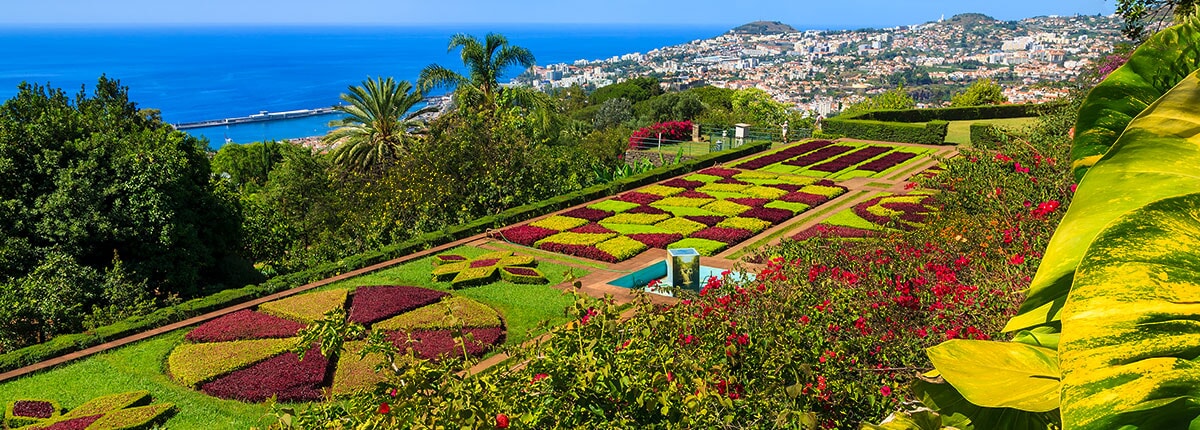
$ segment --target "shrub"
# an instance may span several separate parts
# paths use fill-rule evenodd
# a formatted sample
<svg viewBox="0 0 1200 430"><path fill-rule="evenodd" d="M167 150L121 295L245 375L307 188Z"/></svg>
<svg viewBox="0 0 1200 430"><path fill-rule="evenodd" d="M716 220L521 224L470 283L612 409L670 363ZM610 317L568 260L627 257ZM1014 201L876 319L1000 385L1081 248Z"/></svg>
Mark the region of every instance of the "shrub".
<svg viewBox="0 0 1200 430"><path fill-rule="evenodd" d="M295 343L295 339L259 339L228 342L189 344L181 344L172 351L167 360L168 370L177 382L188 387L192 387L214 378L246 367L287 350Z"/></svg>
<svg viewBox="0 0 1200 430"><path fill-rule="evenodd" d="M638 189L638 192L648 194L657 195L655 196L665 197L677 194L686 190L682 188L671 187L659 185L651 185Z"/></svg>
<svg viewBox="0 0 1200 430"><path fill-rule="evenodd" d="M711 183L697 189L697 191L704 192L731 193L739 193L748 188L749 188L749 185L739 184Z"/></svg>
<svg viewBox="0 0 1200 430"><path fill-rule="evenodd" d="M669 219L658 224L655 226L671 232L679 233L685 236L688 236L707 227L703 224L683 218L676 217Z"/></svg>
<svg viewBox="0 0 1200 430"><path fill-rule="evenodd" d="M375 372L375 366L385 360L383 355L374 353L361 356L360 352L364 349L366 342L362 341L353 341L344 344L344 349L338 357L338 361L334 373L330 391L335 397L373 388L379 383L384 382L387 378L385 372ZM407 362L406 356L397 356L397 361L401 363Z"/></svg>
<svg viewBox="0 0 1200 430"><path fill-rule="evenodd" d="M467 258L463 256L450 254L444 254L440 255L433 256L433 264L436 266L443 264L450 263L462 262L467 260Z"/></svg>
<svg viewBox="0 0 1200 430"><path fill-rule="evenodd" d="M843 134L850 137L867 140L871 140L938 145L944 144L949 122L941 120L933 120L923 124L875 121L868 120L832 118L825 122L825 130L831 133Z"/></svg>
<svg viewBox="0 0 1200 430"><path fill-rule="evenodd" d="M819 195L831 198L838 196L844 193L847 190L843 187L835 186L811 185L800 189L800 192Z"/></svg>
<svg viewBox="0 0 1200 430"><path fill-rule="evenodd" d="M753 233L757 233L771 226L771 222L755 218L741 217L732 217L717 224L716 227L733 228L747 230Z"/></svg>
<svg viewBox="0 0 1200 430"><path fill-rule="evenodd" d="M797 192L793 192L780 197L780 201L795 203L802 203L811 206L817 206L829 200L828 196L820 194L816 194L799 191Z"/></svg>
<svg viewBox="0 0 1200 430"><path fill-rule="evenodd" d="M359 324L369 324L436 302L448 294L444 292L409 286L368 286L358 288L353 296L348 321Z"/></svg>
<svg viewBox="0 0 1200 430"><path fill-rule="evenodd" d="M6 406L4 418L4 425L8 428L16 428L32 424L56 417L60 415L62 408L54 400L21 399L13 402L9 402Z"/></svg>
<svg viewBox="0 0 1200 430"><path fill-rule="evenodd" d="M632 194L639 194L637 193L626 193L614 199L605 200L588 206L589 208L616 213L621 213L639 206L644 203L633 201L622 200L622 197L630 196ZM661 199L661 196L653 196L653 200Z"/></svg>
<svg viewBox="0 0 1200 430"><path fill-rule="evenodd" d="M536 265L536 261L533 257L527 256L517 256L515 255L502 258L497 261L496 265L501 267L514 266L532 266Z"/></svg>
<svg viewBox="0 0 1200 430"><path fill-rule="evenodd" d="M151 398L149 391L133 391L103 396L94 398L71 410L63 416L64 418L84 416L101 415L116 410L124 409L129 407L150 404Z"/></svg>
<svg viewBox="0 0 1200 430"><path fill-rule="evenodd" d="M85 428L91 430L130 430L151 428L157 422L165 419L176 407L170 403L163 403L112 411L102 416Z"/></svg>
<svg viewBox="0 0 1200 430"><path fill-rule="evenodd" d="M579 227L588 223L589 220L558 215L556 215L537 221L527 224L531 226L544 228L559 231L564 231Z"/></svg>
<svg viewBox="0 0 1200 430"><path fill-rule="evenodd" d="M661 208L669 213L673 216L677 217L698 216L720 216L720 214L706 209L698 208L674 207L665 206Z"/></svg>
<svg viewBox="0 0 1200 430"><path fill-rule="evenodd" d="M702 173L695 173L690 175L684 176L682 179L684 180L705 183L703 184L711 183L715 182L724 178L724 177L715 175L711 175Z"/></svg>
<svg viewBox="0 0 1200 430"><path fill-rule="evenodd" d="M716 254L723 250L727 247L727 243L707 239L697 238L687 238L669 245L667 249L690 248L694 248L702 255L707 256L711 256Z"/></svg>
<svg viewBox="0 0 1200 430"><path fill-rule="evenodd" d="M720 201L716 201L705 206L702 208L709 211L730 216L736 216L750 209L751 207L731 202L722 200Z"/></svg>
<svg viewBox="0 0 1200 430"><path fill-rule="evenodd" d="M641 242L625 236L619 236L596 245L598 249L612 256L618 260L622 261L637 255L648 247Z"/></svg>
<svg viewBox="0 0 1200 430"><path fill-rule="evenodd" d="M601 221L600 225L621 224L652 225L670 218L670 215L664 214L636 214L622 213ZM561 243L574 243L568 242L558 241ZM599 243L598 241L587 244Z"/></svg>
<svg viewBox="0 0 1200 430"><path fill-rule="evenodd" d="M434 268L430 273L435 281L446 282L454 279L459 273L472 267L471 261L464 261L460 262L440 265Z"/></svg>
<svg viewBox="0 0 1200 430"><path fill-rule="evenodd" d="M582 219L594 222L598 221L613 215L613 212L602 210L585 207L578 208L559 214L566 217Z"/></svg>
<svg viewBox="0 0 1200 430"><path fill-rule="evenodd" d="M675 233L642 233L638 234L629 234L628 237L643 243L650 247L660 249L666 249L669 244L680 241L685 237L681 234Z"/></svg>
<svg viewBox="0 0 1200 430"><path fill-rule="evenodd" d="M668 212L648 205L643 205L629 210L625 213L636 214L664 214Z"/></svg>
<svg viewBox="0 0 1200 430"><path fill-rule="evenodd" d="M699 208L715 200L711 197L707 198L693 198L676 196L674 197L668 197L653 203L651 205L655 207L671 206L676 207L686 207Z"/></svg>
<svg viewBox="0 0 1200 430"><path fill-rule="evenodd" d="M621 224L609 224L608 228L622 235L653 233L667 233L671 231L664 228L654 225Z"/></svg>
<svg viewBox="0 0 1200 430"><path fill-rule="evenodd" d="M903 163L918 156L917 154L899 151L895 151L877 159L864 164L858 167L857 170L876 172L877 173L885 171L895 166ZM975 129L973 124L972 130Z"/></svg>
<svg viewBox="0 0 1200 430"><path fill-rule="evenodd" d="M503 230L499 236L503 239L511 242L526 246L532 246L537 241L553 235L559 233L558 231L539 227L535 227L527 224Z"/></svg>
<svg viewBox="0 0 1200 430"><path fill-rule="evenodd" d="M807 204L777 200L764 205L765 208L783 209L795 214L801 213L811 208L811 206Z"/></svg>
<svg viewBox="0 0 1200 430"><path fill-rule="evenodd" d="M773 199L757 198L748 197L744 198L729 198L725 200L739 204L752 207L760 207L764 206L768 202L774 201Z"/></svg>
<svg viewBox="0 0 1200 430"><path fill-rule="evenodd" d="M877 231L844 226L818 224L802 231L797 234L792 236L792 240L802 241L814 238L859 238L879 235Z"/></svg>
<svg viewBox="0 0 1200 430"><path fill-rule="evenodd" d="M833 160L810 167L810 170L832 173L841 171L853 166L890 151L893 148L878 146L868 146L837 158Z"/></svg>
<svg viewBox="0 0 1200 430"><path fill-rule="evenodd" d="M672 197L682 198L705 199L713 199L713 196L705 193L692 190L687 190Z"/></svg>
<svg viewBox="0 0 1200 430"><path fill-rule="evenodd" d="M348 290L342 289L332 289L330 290L308 293L265 303L259 306L259 311L267 314L307 323L319 320L328 312L337 308L342 308L346 305Z"/></svg>
<svg viewBox="0 0 1200 430"><path fill-rule="evenodd" d="M767 184L767 186L780 189L786 191L790 193L798 191L803 186L792 184Z"/></svg>
<svg viewBox="0 0 1200 430"><path fill-rule="evenodd" d="M790 166L801 167L807 167L840 155L853 150L852 146L839 145L837 146L830 146L822 148L814 152L785 161L782 164Z"/></svg>
<svg viewBox="0 0 1200 430"><path fill-rule="evenodd" d="M732 169L717 167L706 168L696 173L703 175L713 176L726 178L731 177L741 172L741 171Z"/></svg>
<svg viewBox="0 0 1200 430"><path fill-rule="evenodd" d="M547 278L539 271L535 269L527 267L501 267L500 272L501 278L506 281L516 284L539 284L548 282Z"/></svg>
<svg viewBox="0 0 1200 430"><path fill-rule="evenodd" d="M305 353L303 361L295 352L288 352L266 360L244 369L236 371L203 384L199 387L202 392L215 397L248 402L261 402L273 397L282 402L318 401L323 398L321 386L324 381L329 360L319 352L319 348L312 348Z"/></svg>
<svg viewBox="0 0 1200 430"><path fill-rule="evenodd" d="M496 266L492 265L487 265L482 267L474 267L463 270L458 273L451 282L452 288L462 288L490 283L496 276L498 272Z"/></svg>
<svg viewBox="0 0 1200 430"><path fill-rule="evenodd" d="M567 232L558 234L542 240L537 243L538 247L544 249L543 245L550 244L579 245L592 245L614 237L614 234L589 234L571 233Z"/></svg>
<svg viewBox="0 0 1200 430"><path fill-rule="evenodd" d="M691 140L693 126L691 121L671 121L667 122L663 122L639 129L630 136L629 143L629 149L639 149L657 144L660 134L663 141L679 142Z"/></svg>
<svg viewBox="0 0 1200 430"><path fill-rule="evenodd" d="M754 158L736 165L737 168L749 170L756 170L777 163L797 157L810 152L820 150L834 143L828 140L815 140L796 144L768 154ZM736 172L727 176L728 177L736 176L737 171L733 171ZM824 156L819 159L823 159L828 156Z"/></svg>
<svg viewBox="0 0 1200 430"><path fill-rule="evenodd" d="M50 422L34 424L24 428L23 430L84 430L89 428L96 421L100 419L103 415L97 414L98 415L83 416L64 419Z"/></svg>
<svg viewBox="0 0 1200 430"><path fill-rule="evenodd" d="M748 230L735 228L715 227L709 227L691 235L691 238L712 240L729 244L734 244L739 243L753 236L755 234Z"/></svg>
<svg viewBox="0 0 1200 430"><path fill-rule="evenodd" d="M723 221L727 219L727 217L721 216L687 216L683 217L691 221L697 222L709 227L714 226Z"/></svg>
<svg viewBox="0 0 1200 430"><path fill-rule="evenodd" d="M301 323L246 309L228 314L206 322L194 329L185 336L186 340L194 342L219 342L254 339L294 337L305 326Z"/></svg>

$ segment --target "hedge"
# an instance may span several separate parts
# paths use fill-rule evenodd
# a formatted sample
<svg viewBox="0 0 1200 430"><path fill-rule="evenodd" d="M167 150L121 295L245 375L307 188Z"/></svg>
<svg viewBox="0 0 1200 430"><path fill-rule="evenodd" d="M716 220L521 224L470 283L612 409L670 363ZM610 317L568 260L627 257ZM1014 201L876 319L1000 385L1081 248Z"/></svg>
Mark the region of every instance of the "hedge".
<svg viewBox="0 0 1200 430"><path fill-rule="evenodd" d="M640 174L533 203L509 209L494 215L482 217L467 223L423 234L407 241L326 263L303 271L277 276L259 284L224 290L208 296L195 298L181 304L159 309L149 314L131 318L81 333L59 335L43 343L0 354L0 372L5 372L148 330L285 290L383 262L504 226L517 223L583 203L612 195L770 149L771 142L754 142L732 149L711 153L677 164L662 166Z"/></svg>
<svg viewBox="0 0 1200 430"><path fill-rule="evenodd" d="M998 147L1002 134L997 126L989 124L981 124L977 123L970 126L970 141L972 146L976 148L989 149Z"/></svg>
<svg viewBox="0 0 1200 430"><path fill-rule="evenodd" d="M921 123L886 122L875 120L845 119L830 119L825 122L825 130L830 133L840 134L859 139L911 143L937 145L944 144L948 128L948 122L941 120L937 120Z"/></svg>

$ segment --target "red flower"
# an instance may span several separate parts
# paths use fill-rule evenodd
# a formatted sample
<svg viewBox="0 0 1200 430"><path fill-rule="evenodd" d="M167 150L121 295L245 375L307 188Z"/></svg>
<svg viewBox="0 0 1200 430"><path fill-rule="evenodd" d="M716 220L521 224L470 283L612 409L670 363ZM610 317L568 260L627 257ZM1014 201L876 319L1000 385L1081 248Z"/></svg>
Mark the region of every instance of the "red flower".
<svg viewBox="0 0 1200 430"><path fill-rule="evenodd" d="M532 384L537 382L548 377L548 375L544 373L539 373L534 376L530 382L530 384Z"/></svg>
<svg viewBox="0 0 1200 430"><path fill-rule="evenodd" d="M384 402L385 403L381 403L378 409L378 413L382 415L384 414L388 414L390 411L390 407L388 403Z"/></svg>
<svg viewBox="0 0 1200 430"><path fill-rule="evenodd" d="M892 388L889 386L885 385L880 388L880 394L886 397L891 395L892 393Z"/></svg>
<svg viewBox="0 0 1200 430"><path fill-rule="evenodd" d="M1013 265L1017 265L1021 264L1025 262L1025 260L1023 256L1019 254L1015 254L1012 258L1009 259L1009 263Z"/></svg>
<svg viewBox="0 0 1200 430"><path fill-rule="evenodd" d="M496 416L496 428L509 428L509 419L506 415L502 413L498 413Z"/></svg>

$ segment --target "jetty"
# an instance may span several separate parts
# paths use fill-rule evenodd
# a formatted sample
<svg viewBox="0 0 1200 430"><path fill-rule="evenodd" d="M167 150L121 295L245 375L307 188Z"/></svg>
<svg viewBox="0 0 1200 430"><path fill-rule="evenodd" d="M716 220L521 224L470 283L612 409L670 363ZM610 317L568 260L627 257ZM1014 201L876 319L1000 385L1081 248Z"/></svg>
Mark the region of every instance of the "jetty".
<svg viewBox="0 0 1200 430"><path fill-rule="evenodd" d="M271 112L264 110L248 116L222 119L180 123L172 125L178 130L183 130L206 127L229 125L288 119L330 114L336 112L335 108L329 107L324 108L304 109L279 112Z"/></svg>

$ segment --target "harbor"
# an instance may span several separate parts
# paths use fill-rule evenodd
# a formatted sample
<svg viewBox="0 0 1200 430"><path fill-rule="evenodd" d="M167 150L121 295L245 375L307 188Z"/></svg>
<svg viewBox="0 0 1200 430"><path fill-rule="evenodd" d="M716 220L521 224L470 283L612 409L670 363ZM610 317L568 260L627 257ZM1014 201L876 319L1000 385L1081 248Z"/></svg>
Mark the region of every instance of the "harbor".
<svg viewBox="0 0 1200 430"><path fill-rule="evenodd" d="M184 130L208 127L223 126L268 121L301 118L335 113L337 111L332 107L323 107L325 108L304 109L279 112L271 112L264 110L258 113L242 117L229 118L213 120L179 123L172 125L178 130Z"/></svg>

